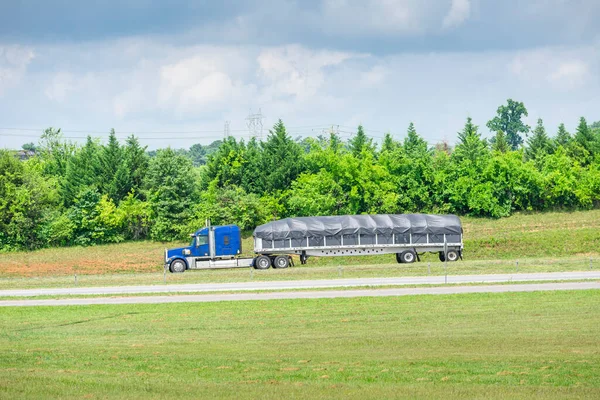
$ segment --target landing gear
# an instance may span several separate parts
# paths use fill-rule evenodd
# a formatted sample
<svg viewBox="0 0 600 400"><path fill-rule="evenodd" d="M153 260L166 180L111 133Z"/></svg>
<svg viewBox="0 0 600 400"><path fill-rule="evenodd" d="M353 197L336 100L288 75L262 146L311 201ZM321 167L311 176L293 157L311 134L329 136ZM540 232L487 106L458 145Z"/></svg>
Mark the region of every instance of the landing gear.
<svg viewBox="0 0 600 400"><path fill-rule="evenodd" d="M306 264L307 262L308 257L305 252L302 252L302 254L300 254L300 261L302 265Z"/></svg>

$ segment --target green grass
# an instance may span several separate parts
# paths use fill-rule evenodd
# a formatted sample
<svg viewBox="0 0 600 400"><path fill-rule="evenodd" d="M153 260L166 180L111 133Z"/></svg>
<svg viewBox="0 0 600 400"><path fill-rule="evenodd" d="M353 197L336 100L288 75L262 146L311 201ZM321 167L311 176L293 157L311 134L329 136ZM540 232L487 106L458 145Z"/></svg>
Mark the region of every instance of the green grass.
<svg viewBox="0 0 600 400"><path fill-rule="evenodd" d="M600 332L600 291L553 292L303 300L267 301L221 303L66 307L5 308L0 315L0 398L265 398L373 398L600 398Z"/></svg>
<svg viewBox="0 0 600 400"><path fill-rule="evenodd" d="M502 260L509 264L517 260L532 259L587 259L600 256L600 210L578 212L521 214L498 220L463 218L465 249L465 261ZM82 275L93 275L161 273L164 248L182 246L188 243L159 243L144 241L82 248L78 247L46 249L37 251L0 254L0 278L29 277L52 277ZM331 257L309 258L308 265L301 268L349 266L389 265L395 263L394 255ZM243 243L244 256L252 256L253 245L252 238L246 234ZM427 254L423 260L438 264L437 255Z"/></svg>
<svg viewBox="0 0 600 400"><path fill-rule="evenodd" d="M323 279L388 277L433 276L475 274L553 272L576 271L590 271L590 257L578 257L576 258L535 258L518 260L518 268L514 260L493 260L459 261L445 265L436 259L412 264L381 264L316 266L312 265L290 267L284 270L272 269L262 271L248 268L234 269L187 271L182 274L172 274L161 269L152 273L139 272L135 273L125 273L77 274L77 282L74 274L69 276L62 275L33 277L16 277L12 276L0 278L0 289L76 287L139 285L157 285L205 283L247 282ZM592 259L592 270L600 270L600 257Z"/></svg>

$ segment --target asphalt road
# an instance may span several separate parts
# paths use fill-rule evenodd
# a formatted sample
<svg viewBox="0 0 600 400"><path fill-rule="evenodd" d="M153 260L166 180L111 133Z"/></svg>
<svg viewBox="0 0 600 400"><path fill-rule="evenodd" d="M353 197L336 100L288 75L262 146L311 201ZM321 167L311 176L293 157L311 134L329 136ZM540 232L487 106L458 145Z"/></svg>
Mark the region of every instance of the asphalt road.
<svg viewBox="0 0 600 400"><path fill-rule="evenodd" d="M580 272L530 273L474 275L423 276L411 277L335 279L321 280L269 281L227 283L185 284L172 284L137 286L85 287L28 289L0 290L0 297L16 296L24 296L28 297L44 295L97 295L161 293L200 292L236 291L276 290L315 289L348 287L381 286L423 285L487 283L510 282L545 281L600 279L600 271L584 271ZM194 271L185 273L202 273Z"/></svg>
<svg viewBox="0 0 600 400"><path fill-rule="evenodd" d="M253 293L219 294L191 295L165 296L125 297L114 297L71 299L25 300L18 300L0 301L0 306L57 306L80 305L115 304L146 304L192 302L210 302L233 301L264 300L333 298L403 296L408 295L428 295L451 294L481 293L524 292L562 290L579 290L600 289L600 282L567 282L565 283L549 283L479 286L463 286L416 288L341 290L290 292Z"/></svg>

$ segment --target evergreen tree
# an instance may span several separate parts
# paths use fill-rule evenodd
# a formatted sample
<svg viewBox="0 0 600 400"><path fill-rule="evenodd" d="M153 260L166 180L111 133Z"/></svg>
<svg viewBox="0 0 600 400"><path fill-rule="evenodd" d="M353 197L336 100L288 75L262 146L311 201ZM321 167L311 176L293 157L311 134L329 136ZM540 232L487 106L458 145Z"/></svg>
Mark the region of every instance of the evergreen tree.
<svg viewBox="0 0 600 400"><path fill-rule="evenodd" d="M265 180L261 193L268 193L289 188L291 183L305 168L304 164L303 151L299 144L292 140L288 134L280 118L271 131L267 140L263 145L262 166L262 174Z"/></svg>
<svg viewBox="0 0 600 400"><path fill-rule="evenodd" d="M390 133L386 133L384 137L384 138L381 151L384 152L384 151L391 152L396 146L397 148L397 144L392 137Z"/></svg>
<svg viewBox="0 0 600 400"><path fill-rule="evenodd" d="M462 131L458 133L458 137L459 141L452 156L458 161L469 160L475 162L488 154L487 145L484 139L481 138L481 135L478 131L478 126L474 125L471 118L469 116Z"/></svg>
<svg viewBox="0 0 600 400"><path fill-rule="evenodd" d="M140 196L144 178L147 173L149 158L146 152L147 146L141 147L137 138L133 134L127 138L126 143L123 149L123 161L119 167L116 174L116 183L118 186L117 198L124 199L129 193L133 193L136 197Z"/></svg>
<svg viewBox="0 0 600 400"><path fill-rule="evenodd" d="M492 142L492 150L496 152L505 153L509 151L510 149L509 145L506 139L506 136L503 131L499 130L496 134Z"/></svg>
<svg viewBox="0 0 600 400"><path fill-rule="evenodd" d="M556 146L562 146L566 148L571 142L572 138L570 134L566 129L564 123L560 123L557 134L555 138L554 139Z"/></svg>
<svg viewBox="0 0 600 400"><path fill-rule="evenodd" d="M246 147L246 151L244 157L245 162L242 174L241 187L248 193L262 195L261 191L265 184L263 166L264 161L263 158L263 150L254 136L249 141Z"/></svg>
<svg viewBox="0 0 600 400"><path fill-rule="evenodd" d="M77 150L74 156L69 159L66 168L65 176L61 183L59 191L64 205L68 207L72 205L82 190L88 187L95 187L99 186L100 160L99 162L100 147L96 141L95 142L89 134L85 144L81 149Z"/></svg>
<svg viewBox="0 0 600 400"><path fill-rule="evenodd" d="M506 134L506 138L512 150L517 150L523 142L523 140L520 134L529 132L530 127L522 122L522 116L528 116L528 112L523 103L508 99L507 105L498 107L497 114L492 120L488 121L487 126L492 132L502 131Z"/></svg>
<svg viewBox="0 0 600 400"><path fill-rule="evenodd" d="M123 159L123 152L116 137L114 129L111 129L109 136L109 140L107 145L103 147L100 156L99 183L99 187L102 194L107 194L113 201L117 202L121 199L118 198L119 189L127 185L123 183L123 180L127 179L126 174L122 168L118 175L117 172L121 166Z"/></svg>
<svg viewBox="0 0 600 400"><path fill-rule="evenodd" d="M421 138L417 132L412 121L409 125L406 138L405 137L403 146L407 154L423 153L427 152L428 148L427 142L422 138Z"/></svg>
<svg viewBox="0 0 600 400"><path fill-rule="evenodd" d="M342 144L341 140L339 136L336 132L332 131L330 133L328 147L335 153L339 152L342 146Z"/></svg>
<svg viewBox="0 0 600 400"><path fill-rule="evenodd" d="M372 139L367 137L361 124L360 126L359 124L356 135L351 138L349 142L349 147L351 152L354 156L358 158L361 154L363 150L372 150Z"/></svg>
<svg viewBox="0 0 600 400"><path fill-rule="evenodd" d="M533 135L529 138L528 143L528 147L526 150L526 154L529 159L533 159L542 158L546 155L551 153L552 149L552 145L550 140L543 125L543 122L541 118L537 119L537 124L533 132Z"/></svg>
<svg viewBox="0 0 600 400"><path fill-rule="evenodd" d="M575 140L592 158L593 154L594 136L592 131L588 125L585 118L581 117L575 136Z"/></svg>

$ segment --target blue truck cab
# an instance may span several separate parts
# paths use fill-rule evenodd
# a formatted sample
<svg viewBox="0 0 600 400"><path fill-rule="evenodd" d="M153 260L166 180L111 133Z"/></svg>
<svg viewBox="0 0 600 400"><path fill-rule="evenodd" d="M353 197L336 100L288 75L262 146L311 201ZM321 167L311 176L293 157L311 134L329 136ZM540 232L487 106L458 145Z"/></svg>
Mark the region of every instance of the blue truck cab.
<svg viewBox="0 0 600 400"><path fill-rule="evenodd" d="M174 248L165 250L165 268L169 268L171 272L182 272L187 269L200 269L206 266L210 266L215 260L232 259L241 254L242 250L242 245L241 232L238 226L234 225L225 225L223 226L208 226L202 228L190 235L192 239L190 245L186 247Z"/></svg>

